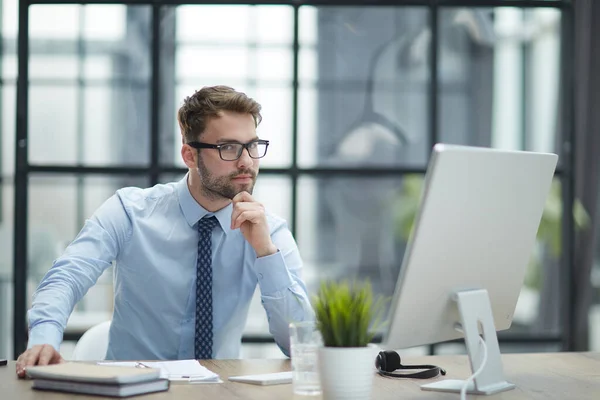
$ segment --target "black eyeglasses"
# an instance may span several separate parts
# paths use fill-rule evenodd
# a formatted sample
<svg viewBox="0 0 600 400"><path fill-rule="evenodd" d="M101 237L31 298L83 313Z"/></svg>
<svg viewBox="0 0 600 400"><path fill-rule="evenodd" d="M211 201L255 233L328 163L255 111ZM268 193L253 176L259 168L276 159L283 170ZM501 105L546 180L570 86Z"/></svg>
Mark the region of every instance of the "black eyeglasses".
<svg viewBox="0 0 600 400"><path fill-rule="evenodd" d="M264 157L266 153L270 141L258 139L245 144L241 143L225 143L217 145L199 142L188 142L187 144L194 148L199 149L205 148L214 149L218 149L219 151L220 158L225 161L234 161L240 158L244 149L248 151L249 156L254 159L258 159Z"/></svg>

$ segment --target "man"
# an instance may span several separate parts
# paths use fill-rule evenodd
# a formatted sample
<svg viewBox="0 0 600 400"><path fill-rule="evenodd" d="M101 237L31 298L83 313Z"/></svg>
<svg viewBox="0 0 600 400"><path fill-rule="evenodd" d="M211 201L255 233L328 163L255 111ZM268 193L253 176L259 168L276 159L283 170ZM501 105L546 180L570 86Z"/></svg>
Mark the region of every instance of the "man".
<svg viewBox="0 0 600 400"><path fill-rule="evenodd" d="M226 86L204 87L185 100L177 115L182 135L181 155L189 171L181 181L152 187L148 189L126 188L119 190L101 206L85 224L82 230L45 276L34 295L28 318L30 330L28 348L17 360L17 374L23 378L27 366L63 362L58 351L67 320L75 305L104 271L115 261L114 284L114 310L106 359L165 359L238 358L250 301L258 282L271 333L284 354L289 355L288 322L315 318L301 277L302 262L295 241L283 220L267 212L252 196L260 160L266 153L269 142L257 138L256 129L261 120L260 104Z"/></svg>

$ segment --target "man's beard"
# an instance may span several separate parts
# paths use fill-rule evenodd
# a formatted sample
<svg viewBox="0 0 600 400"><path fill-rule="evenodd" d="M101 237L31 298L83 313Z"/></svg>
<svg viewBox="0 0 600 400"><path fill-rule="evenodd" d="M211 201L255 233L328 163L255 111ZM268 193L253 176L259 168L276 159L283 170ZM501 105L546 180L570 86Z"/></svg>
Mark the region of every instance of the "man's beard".
<svg viewBox="0 0 600 400"><path fill-rule="evenodd" d="M233 199L239 192L246 191L251 194L252 194L256 179L256 172L249 169L237 171L226 176L216 177L209 171L201 159L199 157L197 171L200 178L201 190L204 195L212 199L218 199L222 198ZM237 187L232 181L232 179L240 175L248 175L252 177L252 182L241 187Z"/></svg>

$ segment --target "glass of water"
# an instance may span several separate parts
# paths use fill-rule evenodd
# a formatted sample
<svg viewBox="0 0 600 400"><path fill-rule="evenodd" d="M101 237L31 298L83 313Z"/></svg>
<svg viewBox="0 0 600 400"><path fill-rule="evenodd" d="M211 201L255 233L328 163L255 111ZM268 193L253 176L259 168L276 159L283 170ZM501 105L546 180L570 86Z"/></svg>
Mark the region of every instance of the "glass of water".
<svg viewBox="0 0 600 400"><path fill-rule="evenodd" d="M304 322L294 322L289 325L291 352L291 360L293 375L293 390L295 394L302 395L321 395L321 388L318 367L318 348L323 345L320 333L317 329L314 321L306 321Z"/></svg>

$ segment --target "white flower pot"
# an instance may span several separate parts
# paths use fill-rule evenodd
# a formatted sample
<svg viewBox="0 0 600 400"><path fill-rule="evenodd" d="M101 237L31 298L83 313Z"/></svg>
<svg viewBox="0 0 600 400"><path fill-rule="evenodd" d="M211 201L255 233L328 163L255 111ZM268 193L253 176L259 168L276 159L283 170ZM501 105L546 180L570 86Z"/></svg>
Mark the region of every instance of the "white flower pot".
<svg viewBox="0 0 600 400"><path fill-rule="evenodd" d="M339 348L337 347L323 347L319 348L319 357L318 357L322 394L324 400L366 400L371 399L373 380L376 372L375 365L375 361L377 353L377 348L374 344L367 347Z"/></svg>

